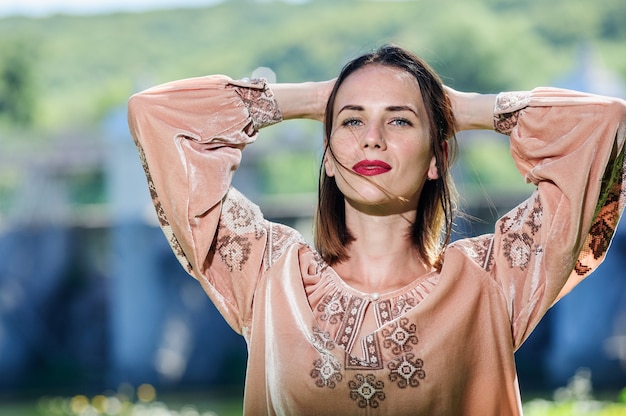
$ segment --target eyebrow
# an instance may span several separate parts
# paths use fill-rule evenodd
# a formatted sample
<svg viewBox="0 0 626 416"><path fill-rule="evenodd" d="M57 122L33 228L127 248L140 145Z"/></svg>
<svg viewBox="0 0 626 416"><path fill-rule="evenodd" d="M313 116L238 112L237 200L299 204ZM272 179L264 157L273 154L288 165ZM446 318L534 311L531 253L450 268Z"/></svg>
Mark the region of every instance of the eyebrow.
<svg viewBox="0 0 626 416"><path fill-rule="evenodd" d="M419 115L417 113L412 107L408 106L390 106L385 109L388 111L394 112L403 111L407 111L411 112L417 116Z"/></svg>
<svg viewBox="0 0 626 416"><path fill-rule="evenodd" d="M395 105L393 106L389 106L385 108L386 111L393 112L408 111L414 114L419 117L417 113L413 108L409 106L399 105ZM352 105L348 104L343 107L338 111L337 116L343 111L347 110L358 111L365 111L364 107L359 105Z"/></svg>

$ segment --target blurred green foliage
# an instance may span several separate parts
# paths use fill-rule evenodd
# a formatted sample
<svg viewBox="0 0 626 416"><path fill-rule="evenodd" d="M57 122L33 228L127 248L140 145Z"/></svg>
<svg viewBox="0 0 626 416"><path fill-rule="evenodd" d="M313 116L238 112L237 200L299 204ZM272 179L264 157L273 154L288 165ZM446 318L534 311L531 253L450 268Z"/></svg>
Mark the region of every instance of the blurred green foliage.
<svg viewBox="0 0 626 416"><path fill-rule="evenodd" d="M35 68L33 62L35 57L33 53L32 46L27 39L19 39L7 38L0 46L0 117L6 123L21 126L29 126L34 119L36 110L33 72Z"/></svg>
<svg viewBox="0 0 626 416"><path fill-rule="evenodd" d="M8 17L0 20L0 90L2 97L0 113L15 112L23 122L30 120L41 128L52 129L96 122L113 106L121 105L133 91L172 79L223 72L234 77L247 76L256 66L269 66L277 73L279 82L332 78L347 60L384 42L396 42L422 55L440 72L446 83L460 89L492 92L512 88L521 89L547 83L572 65L572 57L580 42L590 42L602 52L607 65L626 78L626 53L613 53L623 48L626 37L626 3L621 0L597 0L591 8L588 0L525 0L484 0L469 2L445 0L397 1L316 0L302 3L232 0L207 8L88 16L59 15L43 18ZM6 88L18 88L23 95L13 110L5 103L12 100ZM18 74L28 85L18 86L10 79Z"/></svg>
<svg viewBox="0 0 626 416"><path fill-rule="evenodd" d="M572 69L579 49L583 44L592 46L608 68L626 80L626 3L622 0L596 0L591 8L589 0L477 0L470 2L446 0L368 1L346 0L315 0L300 2L229 0L204 8L85 16L56 15L42 18L10 17L0 19L0 142L25 140L24 129L29 129L33 148L45 140L48 144L70 129L94 130L113 109L123 107L131 94L147 87L174 79L222 73L238 78L250 75L256 67L269 66L283 83L334 78L347 60L384 43L397 43L423 56L440 74L445 83L460 90L484 92L525 89L549 84ZM297 150L291 154L270 155L262 159L259 168L266 181L266 192L311 192L315 190L317 167L308 168L309 160L319 158L319 142L317 153L310 148ZM478 173L470 181L482 186L510 184L509 178L518 174L510 162L504 167L494 164L507 149L494 143L468 150L462 155ZM0 194L9 194L12 190L6 178L0 181ZM77 199L101 200L100 195L81 196ZM96 180L95 186L83 189L101 189ZM304 165L306 169L292 169Z"/></svg>
<svg viewBox="0 0 626 416"><path fill-rule="evenodd" d="M319 167L319 161L309 152L295 152L285 149L260 160L259 168L264 186L263 192L270 194L287 194L300 193L306 191L315 191L317 186L317 174Z"/></svg>

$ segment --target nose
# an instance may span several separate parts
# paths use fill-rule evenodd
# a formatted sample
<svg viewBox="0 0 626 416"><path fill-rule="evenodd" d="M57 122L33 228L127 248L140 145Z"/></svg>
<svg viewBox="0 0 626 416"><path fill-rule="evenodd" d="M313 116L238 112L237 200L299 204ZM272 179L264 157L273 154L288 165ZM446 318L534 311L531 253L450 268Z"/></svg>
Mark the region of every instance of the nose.
<svg viewBox="0 0 626 416"><path fill-rule="evenodd" d="M374 148L382 150L386 149L386 143L384 137L383 130L380 126L375 124L371 124L364 132L362 139L362 147L367 148L374 149Z"/></svg>

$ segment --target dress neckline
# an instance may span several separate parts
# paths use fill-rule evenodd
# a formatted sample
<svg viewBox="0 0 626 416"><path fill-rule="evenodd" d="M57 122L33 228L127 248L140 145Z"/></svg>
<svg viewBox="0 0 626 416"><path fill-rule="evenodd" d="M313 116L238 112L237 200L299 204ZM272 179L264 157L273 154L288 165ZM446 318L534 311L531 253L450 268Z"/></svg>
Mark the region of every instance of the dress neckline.
<svg viewBox="0 0 626 416"><path fill-rule="evenodd" d="M328 276L335 285L351 295L370 300L374 302L396 298L409 292L419 286L427 280L438 274L438 270L432 270L418 277L409 283L399 288L384 292L380 291L375 291L369 292L358 290L343 280L332 266L327 266L327 272Z"/></svg>

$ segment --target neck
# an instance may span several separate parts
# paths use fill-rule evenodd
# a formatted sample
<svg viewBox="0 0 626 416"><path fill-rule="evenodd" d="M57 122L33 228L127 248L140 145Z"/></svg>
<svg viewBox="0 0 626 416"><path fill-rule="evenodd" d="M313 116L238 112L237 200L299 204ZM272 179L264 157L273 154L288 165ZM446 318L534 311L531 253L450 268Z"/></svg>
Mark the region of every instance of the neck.
<svg viewBox="0 0 626 416"><path fill-rule="evenodd" d="M409 234L415 213L396 214L383 216L379 215L368 215L353 209L347 203L346 208L346 219L348 228L355 239L347 248L349 259L332 266L346 283L358 290L366 292L388 292L405 286L431 269L425 264L410 241Z"/></svg>

